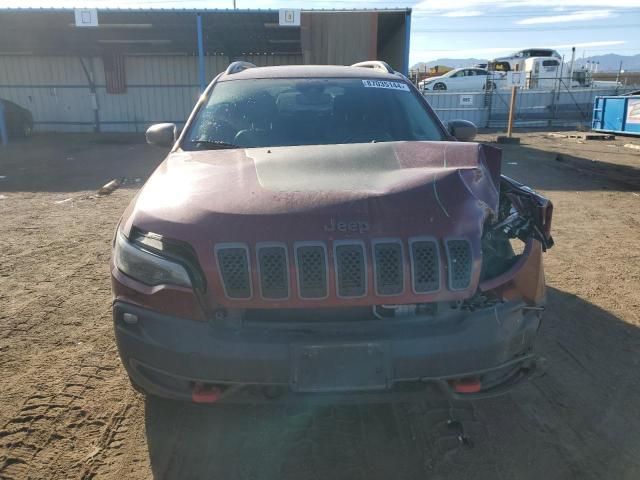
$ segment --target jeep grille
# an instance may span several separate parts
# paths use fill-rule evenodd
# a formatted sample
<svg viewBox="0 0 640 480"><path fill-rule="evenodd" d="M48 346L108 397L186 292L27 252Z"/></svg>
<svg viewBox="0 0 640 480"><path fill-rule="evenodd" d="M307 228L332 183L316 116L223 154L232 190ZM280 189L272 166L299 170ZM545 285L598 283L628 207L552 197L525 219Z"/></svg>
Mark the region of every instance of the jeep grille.
<svg viewBox="0 0 640 480"><path fill-rule="evenodd" d="M328 295L327 280L327 260L325 247L321 244L309 244L296 246L296 261L297 269L299 294L301 298L313 299L324 298Z"/></svg>
<svg viewBox="0 0 640 480"><path fill-rule="evenodd" d="M369 294L368 283L370 277L374 283L373 294L381 297L408 294L405 276L410 272L410 291L418 295L439 291L443 286L441 261L446 256L448 282L445 286L450 290L465 290L471 286L473 259L470 241L463 239L448 239L442 243L433 237L413 237L408 240L408 254L404 249L405 242L398 238L373 240L370 245L371 261L367 260L368 247L363 241L349 240L334 241L332 245L317 241L294 242L292 256L289 258L289 247L283 243L257 243L254 256L247 244L230 243L216 245L215 252L220 277L226 296L231 299L251 299L254 295L254 289L259 289L259 295L266 300L283 300L291 297L297 282L297 296L302 299L322 299L328 297L330 291L345 299L362 297ZM330 269L328 249L331 245L333 249L333 263ZM445 246L445 255L441 254L440 244ZM295 263L295 268L290 268L290 261ZM259 285L252 286L254 279Z"/></svg>
<svg viewBox="0 0 640 480"><path fill-rule="evenodd" d="M220 245L216 248L217 252L217 259L220 276L227 296L234 299L249 299L252 295L248 256L248 249L244 246L228 246Z"/></svg>
<svg viewBox="0 0 640 480"><path fill-rule="evenodd" d="M261 296L266 299L286 299L289 295L289 277L287 257L287 249L283 246L259 246L257 249L257 254L260 277Z"/></svg>
<svg viewBox="0 0 640 480"><path fill-rule="evenodd" d="M404 265L402 251L402 244L398 241L381 241L374 244L373 248L374 256L375 279L376 291L377 295L397 295L402 293L404 289Z"/></svg>
<svg viewBox="0 0 640 480"><path fill-rule="evenodd" d="M358 297L366 295L366 269L365 264L364 245L359 244L339 244L335 246L335 257L337 284L337 292L339 297Z"/></svg>
<svg viewBox="0 0 640 480"><path fill-rule="evenodd" d="M447 241L449 280L451 290L462 290L469 287L471 278L472 263L470 243L466 240L457 239Z"/></svg>
<svg viewBox="0 0 640 480"><path fill-rule="evenodd" d="M440 288L440 277L439 273L440 267L439 262L438 247L436 241L431 239L415 239L411 241L412 275L413 289L415 293L426 293L436 291Z"/></svg>

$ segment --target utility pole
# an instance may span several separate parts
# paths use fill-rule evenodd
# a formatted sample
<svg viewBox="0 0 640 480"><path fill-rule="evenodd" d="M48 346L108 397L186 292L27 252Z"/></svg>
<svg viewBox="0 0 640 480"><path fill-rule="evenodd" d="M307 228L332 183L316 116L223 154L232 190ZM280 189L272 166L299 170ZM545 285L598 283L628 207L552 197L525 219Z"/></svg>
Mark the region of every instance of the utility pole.
<svg viewBox="0 0 640 480"><path fill-rule="evenodd" d="M623 70L622 69L623 63L624 62L620 61L619 68L616 78L616 85L619 81L619 79L621 74Z"/></svg>
<svg viewBox="0 0 640 480"><path fill-rule="evenodd" d="M576 48L572 46L572 54L570 67L569 78L569 88L571 88L573 79L573 78L575 59Z"/></svg>

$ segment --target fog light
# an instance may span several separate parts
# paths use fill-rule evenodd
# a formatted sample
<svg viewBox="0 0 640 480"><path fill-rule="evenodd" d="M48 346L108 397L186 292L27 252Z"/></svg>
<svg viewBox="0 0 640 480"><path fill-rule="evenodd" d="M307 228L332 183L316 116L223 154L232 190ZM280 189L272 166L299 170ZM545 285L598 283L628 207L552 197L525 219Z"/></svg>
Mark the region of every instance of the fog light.
<svg viewBox="0 0 640 480"><path fill-rule="evenodd" d="M134 325L138 323L138 319L137 315L130 313L124 313L122 318L125 323L130 325Z"/></svg>

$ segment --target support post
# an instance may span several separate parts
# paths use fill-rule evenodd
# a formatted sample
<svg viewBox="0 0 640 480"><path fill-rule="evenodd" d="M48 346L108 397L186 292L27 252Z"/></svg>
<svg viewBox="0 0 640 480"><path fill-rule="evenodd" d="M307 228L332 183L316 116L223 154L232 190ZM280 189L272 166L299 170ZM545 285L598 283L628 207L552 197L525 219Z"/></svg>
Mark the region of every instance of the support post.
<svg viewBox="0 0 640 480"><path fill-rule="evenodd" d="M0 99L0 141L4 147L8 144L8 136L6 124L6 120L4 104Z"/></svg>
<svg viewBox="0 0 640 480"><path fill-rule="evenodd" d="M575 47L572 47L572 55L571 59L569 76L568 87L569 89L572 88L573 77L575 61Z"/></svg>
<svg viewBox="0 0 640 480"><path fill-rule="evenodd" d="M512 137L513 124L515 115L516 103L516 99L518 86L514 85L512 87L508 118L507 132L507 136L497 136L496 141L497 143L506 144L519 144L521 140L517 137Z"/></svg>
<svg viewBox="0 0 640 480"><path fill-rule="evenodd" d="M202 21L202 17L199 12L197 15L197 32L198 54L199 75L199 79L200 93L203 93L206 88L205 60L204 53L203 34Z"/></svg>
<svg viewBox="0 0 640 480"><path fill-rule="evenodd" d="M409 76L410 46L411 20L411 11L412 10L408 9L405 16L405 34L403 66L403 72L402 72L405 76Z"/></svg>
<svg viewBox="0 0 640 480"><path fill-rule="evenodd" d="M512 86L510 102L509 111L508 122L507 137L510 138L512 137L512 133L515 110L517 91L518 86Z"/></svg>
<svg viewBox="0 0 640 480"><path fill-rule="evenodd" d="M93 62L91 58L89 58L90 65L91 71L87 67L81 56L79 60L89 86L90 95L91 107L94 113L94 133L101 133L99 105L98 101L96 85L95 83Z"/></svg>

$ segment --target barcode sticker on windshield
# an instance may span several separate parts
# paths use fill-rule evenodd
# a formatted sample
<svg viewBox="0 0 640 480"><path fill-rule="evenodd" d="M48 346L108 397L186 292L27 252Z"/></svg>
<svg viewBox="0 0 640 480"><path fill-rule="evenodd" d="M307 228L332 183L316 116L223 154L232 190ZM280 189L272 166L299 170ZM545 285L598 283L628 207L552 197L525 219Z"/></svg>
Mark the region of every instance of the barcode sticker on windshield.
<svg viewBox="0 0 640 480"><path fill-rule="evenodd" d="M398 90L405 91L409 92L409 88L407 84L402 82L396 82L380 80L366 80L362 80L364 87L371 88L380 88Z"/></svg>

